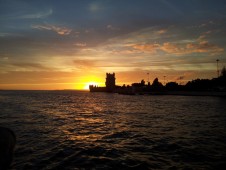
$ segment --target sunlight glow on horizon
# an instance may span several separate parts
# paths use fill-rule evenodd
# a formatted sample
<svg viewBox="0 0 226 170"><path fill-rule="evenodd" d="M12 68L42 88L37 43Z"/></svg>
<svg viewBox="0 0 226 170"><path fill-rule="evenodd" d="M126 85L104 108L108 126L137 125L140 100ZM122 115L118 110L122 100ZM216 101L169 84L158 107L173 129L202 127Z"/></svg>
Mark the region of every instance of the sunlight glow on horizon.
<svg viewBox="0 0 226 170"><path fill-rule="evenodd" d="M84 88L85 90L89 90L89 86L91 85L96 86L100 86L101 83L93 82L89 82L85 84Z"/></svg>
<svg viewBox="0 0 226 170"><path fill-rule="evenodd" d="M85 76L80 79L80 81L75 88L75 89L84 90L89 90L89 85L99 86L103 86L105 85L104 82L104 78L106 77L100 77L92 75L93 76Z"/></svg>

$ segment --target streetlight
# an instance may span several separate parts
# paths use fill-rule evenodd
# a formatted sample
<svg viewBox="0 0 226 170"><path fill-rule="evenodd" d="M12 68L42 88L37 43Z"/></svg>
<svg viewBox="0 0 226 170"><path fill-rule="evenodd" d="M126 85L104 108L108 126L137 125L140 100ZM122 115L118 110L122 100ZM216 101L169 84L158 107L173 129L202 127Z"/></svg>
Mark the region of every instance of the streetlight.
<svg viewBox="0 0 226 170"><path fill-rule="evenodd" d="M148 77L148 84L149 82L149 73L147 73Z"/></svg>
<svg viewBox="0 0 226 170"><path fill-rule="evenodd" d="M219 77L219 68L218 64L220 60L218 59L216 60L217 64L217 77Z"/></svg>

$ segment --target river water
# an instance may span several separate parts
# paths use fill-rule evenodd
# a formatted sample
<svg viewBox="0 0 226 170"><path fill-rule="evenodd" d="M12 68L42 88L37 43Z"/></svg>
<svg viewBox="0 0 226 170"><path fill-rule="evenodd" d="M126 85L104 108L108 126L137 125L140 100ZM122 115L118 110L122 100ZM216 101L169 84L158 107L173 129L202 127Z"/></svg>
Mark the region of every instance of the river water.
<svg viewBox="0 0 226 170"><path fill-rule="evenodd" d="M17 138L17 142L12 169L16 170L29 169L45 170L56 169L150 169L224 169L226 166L226 99L217 97L179 96L162 95L156 96L147 96L143 95L131 96L103 93L95 93L72 91L0 91L0 126L10 127L16 134Z"/></svg>

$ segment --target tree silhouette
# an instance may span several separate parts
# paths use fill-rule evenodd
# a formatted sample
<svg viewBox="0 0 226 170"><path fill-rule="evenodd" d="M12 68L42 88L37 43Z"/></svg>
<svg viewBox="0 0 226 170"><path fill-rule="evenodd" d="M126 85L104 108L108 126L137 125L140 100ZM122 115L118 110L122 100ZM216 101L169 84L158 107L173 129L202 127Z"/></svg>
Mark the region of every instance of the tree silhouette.
<svg viewBox="0 0 226 170"><path fill-rule="evenodd" d="M155 78L151 86L153 90L162 90L163 88L163 87L162 83L158 81L158 78Z"/></svg>
<svg viewBox="0 0 226 170"><path fill-rule="evenodd" d="M221 75L222 77L226 77L226 70L225 66L224 66L221 71Z"/></svg>
<svg viewBox="0 0 226 170"><path fill-rule="evenodd" d="M178 83L174 82L168 82L166 85L166 89L171 91L178 90L179 90L179 86Z"/></svg>

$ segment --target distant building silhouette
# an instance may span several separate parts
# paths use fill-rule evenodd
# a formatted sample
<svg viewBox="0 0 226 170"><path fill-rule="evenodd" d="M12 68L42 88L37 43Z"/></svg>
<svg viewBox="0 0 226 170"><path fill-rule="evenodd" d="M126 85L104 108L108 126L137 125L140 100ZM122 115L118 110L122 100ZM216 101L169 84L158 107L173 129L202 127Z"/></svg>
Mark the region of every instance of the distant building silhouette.
<svg viewBox="0 0 226 170"><path fill-rule="evenodd" d="M109 92L113 92L115 89L115 81L116 77L115 79L115 73L111 74L112 73L106 73L106 82L105 83L106 87L106 91Z"/></svg>
<svg viewBox="0 0 226 170"><path fill-rule="evenodd" d="M100 87L92 85L89 86L90 92L103 92L116 93L129 95L133 95L137 94L141 95L145 94L149 94L157 95L162 94L189 95L214 95L219 96L219 95L218 91L219 92L223 92L220 95L221 96L226 96L226 68L224 67L221 72L220 76L211 80L207 79L198 79L187 82L185 85L179 85L178 83L174 82L169 82L164 86L156 77L151 85L149 80L147 85L146 86L144 79L143 81L142 79L140 83L132 83L132 85L126 85L120 86L116 85L116 82L115 73L106 73L106 78L105 87ZM182 75L179 79L179 81L183 79ZM211 94L213 92L217 92L218 93ZM195 94L193 93L196 92Z"/></svg>

